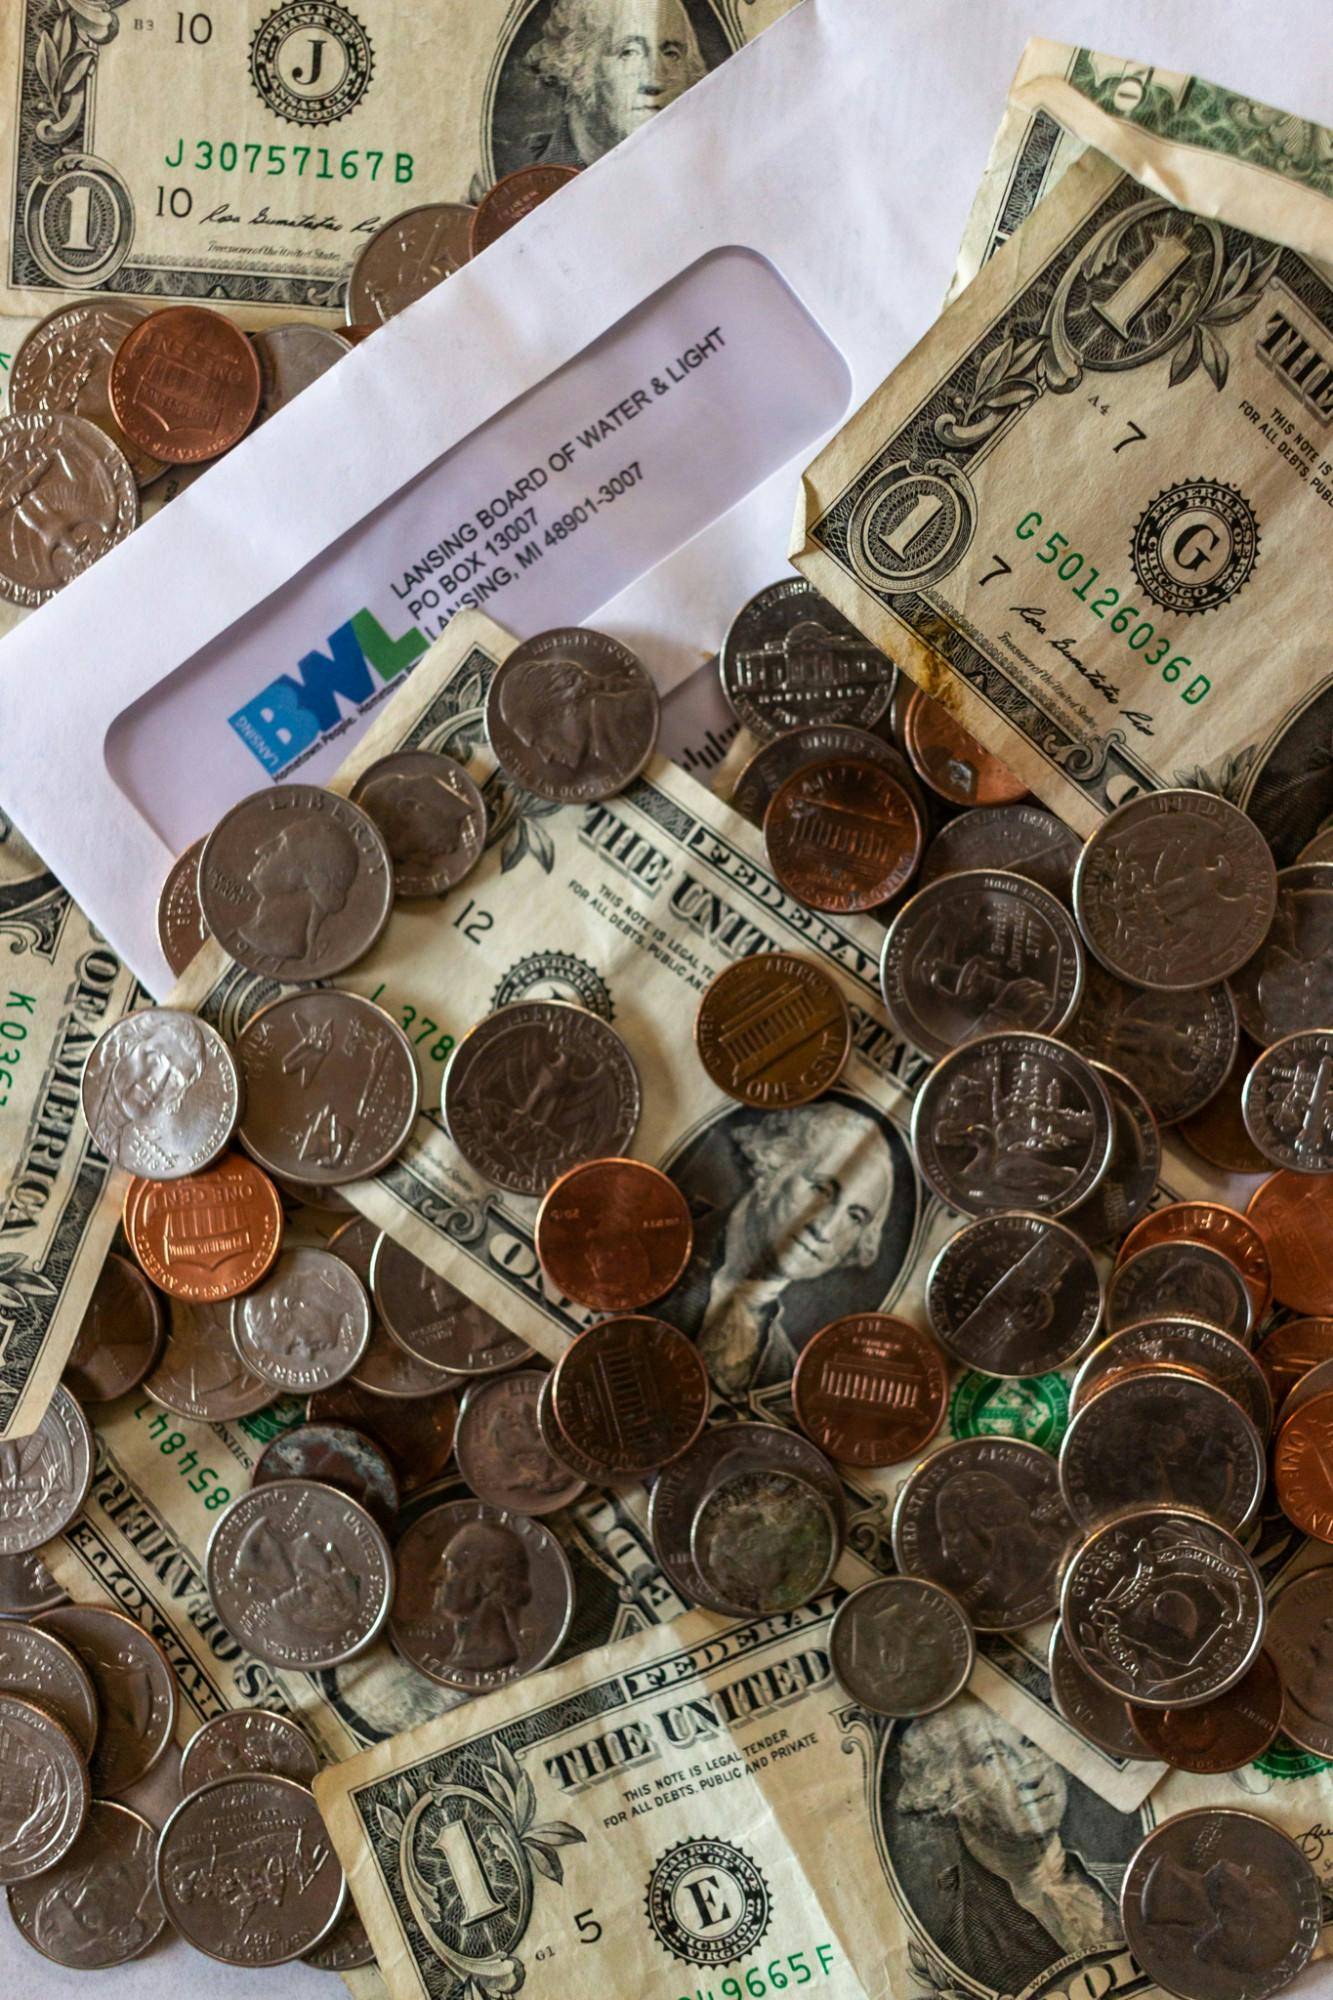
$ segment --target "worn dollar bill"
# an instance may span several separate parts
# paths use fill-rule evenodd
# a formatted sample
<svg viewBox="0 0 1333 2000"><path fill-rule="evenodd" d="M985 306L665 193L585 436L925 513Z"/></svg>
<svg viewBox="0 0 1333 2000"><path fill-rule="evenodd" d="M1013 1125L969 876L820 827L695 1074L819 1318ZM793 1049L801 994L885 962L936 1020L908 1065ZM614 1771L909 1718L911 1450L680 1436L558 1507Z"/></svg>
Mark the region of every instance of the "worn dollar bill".
<svg viewBox="0 0 1333 2000"><path fill-rule="evenodd" d="M785 11L793 0L428 0L191 0L181 8L132 6L129 0L8 0L0 13L0 74L17 79L17 113L0 132L0 239L7 242L0 311L38 313L91 290L312 315L341 309L350 263L372 233L403 210L432 201L472 202L504 173L535 162L589 165Z"/></svg>

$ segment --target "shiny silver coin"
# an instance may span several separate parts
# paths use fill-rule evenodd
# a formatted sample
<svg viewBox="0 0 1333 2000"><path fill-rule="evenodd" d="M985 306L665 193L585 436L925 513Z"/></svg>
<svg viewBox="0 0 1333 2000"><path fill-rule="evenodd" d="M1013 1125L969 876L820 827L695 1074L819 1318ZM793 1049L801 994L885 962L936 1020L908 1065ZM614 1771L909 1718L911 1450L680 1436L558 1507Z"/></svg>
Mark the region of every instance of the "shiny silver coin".
<svg viewBox="0 0 1333 2000"><path fill-rule="evenodd" d="M1111 812L1087 842L1075 871L1074 906L1085 942L1107 970L1134 985L1165 990L1191 989L1214 983L1237 971L1265 943L1278 898L1276 869L1267 840L1248 816L1214 793L1182 789L1142 793Z"/></svg>
<svg viewBox="0 0 1333 2000"><path fill-rule="evenodd" d="M350 797L371 817L383 835L393 862L395 895L407 897L440 895L463 880L483 854L487 827L487 812L481 792L466 771L450 757L430 751L405 751L383 757L368 767L355 782Z"/></svg>
<svg viewBox="0 0 1333 2000"><path fill-rule="evenodd" d="M343 1492L308 1479L285 1479L266 1484L238 1497L220 1516L207 1542L205 1565L209 1595L224 1627L255 1656L275 1667L308 1672L345 1663L366 1648L385 1625L393 1594L394 1564L387 1540L368 1512Z"/></svg>
<svg viewBox="0 0 1333 2000"><path fill-rule="evenodd" d="M764 814L776 791L795 772L828 759L850 757L885 765L910 793L925 824L925 808L920 785L905 757L890 743L864 729L844 724L813 723L785 732L762 745L740 773L730 799L731 807L756 826L762 826Z"/></svg>
<svg viewBox="0 0 1333 2000"><path fill-rule="evenodd" d="M1010 1211L981 1217L965 1225L942 1248L929 1268L924 1305L932 1332L952 1357L964 1365L999 1377L1031 1377L1067 1366L1093 1337L1102 1313L1102 1285L1092 1254L1074 1230L1046 1216Z"/></svg>
<svg viewBox="0 0 1333 2000"><path fill-rule="evenodd" d="M337 331L304 322L262 329L249 335L259 361L261 388L255 427L262 425L351 351L347 342Z"/></svg>
<svg viewBox="0 0 1333 2000"><path fill-rule="evenodd" d="M975 1638L969 1618L952 1594L924 1578L888 1576L871 1580L846 1597L833 1618L828 1643L830 1662L838 1683L851 1698L875 1713L901 1718L928 1713L940 1708L965 1688L975 1660Z"/></svg>
<svg viewBox="0 0 1333 2000"><path fill-rule="evenodd" d="M13 1554L0 1554L0 1617L27 1618L41 1610L53 1607L65 1601L66 1593L54 1579L37 1553L32 1550Z"/></svg>
<svg viewBox="0 0 1333 2000"><path fill-rule="evenodd" d="M1250 1557L1230 1533L1198 1511L1170 1506L1136 1508L1093 1530L1068 1561L1061 1585L1061 1618L1066 1638L1080 1665L1111 1694L1144 1707L1168 1708L1200 1705L1229 1688L1247 1672L1264 1643L1264 1586Z"/></svg>
<svg viewBox="0 0 1333 2000"><path fill-rule="evenodd" d="M549 1375L542 1369L524 1369L472 1384L462 1402L454 1449L459 1471L478 1498L493 1506L535 1516L550 1514L572 1503L584 1490L585 1480L572 1474L546 1447L538 1417L539 1398Z"/></svg>
<svg viewBox="0 0 1333 2000"><path fill-rule="evenodd" d="M894 1557L903 1573L926 1577L951 1590L979 1631L1010 1631L1054 1614L1060 1568L1077 1530L1061 1494L1056 1462L1047 1452L1025 1441L994 1436L958 1439L937 1449L912 1471L899 1493L891 1522Z"/></svg>
<svg viewBox="0 0 1333 2000"><path fill-rule="evenodd" d="M78 1655L52 1633L34 1625L5 1621L0 1622L0 1690L30 1701L56 1718L67 1730L86 1759L92 1755L98 1729L98 1707L93 1681Z"/></svg>
<svg viewBox="0 0 1333 2000"><path fill-rule="evenodd" d="M1113 1106L1114 1124L1111 1158L1102 1179L1087 1198L1066 1214L1065 1220L1088 1244L1097 1245L1120 1239L1149 1206L1158 1181L1162 1154L1160 1128L1149 1104L1135 1084L1109 1066L1093 1060L1092 1067L1105 1084Z"/></svg>
<svg viewBox="0 0 1333 2000"><path fill-rule="evenodd" d="M1167 1316L1199 1320L1241 1338L1249 1336L1253 1320L1253 1301L1244 1277L1233 1260L1211 1245L1179 1239L1146 1246L1115 1267L1107 1289L1106 1326L1111 1333L1148 1319Z"/></svg>
<svg viewBox="0 0 1333 2000"><path fill-rule="evenodd" d="M376 1962L374 1951L359 1915L349 1900L334 1928L321 1943L302 1955L302 1962L316 1969L342 1973L374 1966Z"/></svg>
<svg viewBox="0 0 1333 2000"><path fill-rule="evenodd" d="M376 1442L353 1426L326 1422L308 1422L271 1439L260 1454L251 1476L255 1487L278 1479L295 1477L313 1479L349 1494L370 1512L387 1534L392 1527L400 1506L400 1487L388 1456Z"/></svg>
<svg viewBox="0 0 1333 2000"><path fill-rule="evenodd" d="M343 1872L310 1790L286 1777L260 1774L218 1778L182 1801L164 1825L157 1850L157 1884L165 1912L179 1933L200 1952L229 1964L248 1967L283 1964L313 1949L333 1928L342 1911L347 1888Z"/></svg>
<svg viewBox="0 0 1333 2000"><path fill-rule="evenodd" d="M486 728L492 751L507 779L536 796L562 805L612 798L641 774L654 750L659 724L659 701L653 681L635 654L617 640L589 628L575 627L546 631L517 645L495 672L486 700Z"/></svg>
<svg viewBox="0 0 1333 2000"><path fill-rule="evenodd" d="M240 1358L231 1339L231 1300L194 1303L175 1297L169 1301L169 1326L161 1358L142 1386L150 1398L175 1414L217 1424L255 1413L276 1398L273 1385L255 1373Z"/></svg>
<svg viewBox="0 0 1333 2000"><path fill-rule="evenodd" d="M1071 1017L1082 993L1083 952L1073 920L1057 897L1021 875L978 869L947 874L916 893L895 916L885 936L880 969L881 987L889 1019L901 1037L936 1057L981 1034L1021 1029L1056 1034Z"/></svg>
<svg viewBox="0 0 1333 2000"><path fill-rule="evenodd" d="M1154 1761L1131 1725L1127 1703L1111 1694L1083 1670L1068 1645L1059 1620L1052 1630L1048 1658L1048 1671L1053 1705L1060 1717L1094 1746L1116 1760Z"/></svg>
<svg viewBox="0 0 1333 2000"><path fill-rule="evenodd" d="M493 1184L515 1193L540 1197L558 1176L583 1160L627 1156L642 1108L638 1069L618 1033L597 1015L565 1002L537 1000L512 1003L488 1015L463 1037L448 1060L443 1083L442 1108L449 1135L470 1166Z"/></svg>
<svg viewBox="0 0 1333 2000"><path fill-rule="evenodd" d="M269 1274L255 1287L232 1302L231 1336L243 1364L278 1389L304 1395L334 1385L352 1373L366 1351L371 1335L371 1306L366 1290L345 1262L327 1250L301 1247L283 1250Z"/></svg>
<svg viewBox="0 0 1333 2000"><path fill-rule="evenodd" d="M1264 1050L1254 1063L1243 1085L1241 1101L1245 1128L1256 1147L1273 1165L1306 1175L1333 1173L1333 1029L1316 1029L1288 1035Z"/></svg>
<svg viewBox="0 0 1333 2000"><path fill-rule="evenodd" d="M807 724L848 724L868 730L888 712L897 679L897 667L801 577L792 576L763 588L740 609L728 630L718 659L723 691L736 717L762 741Z"/></svg>
<svg viewBox="0 0 1333 2000"><path fill-rule="evenodd" d="M1149 1981L1182 2000L1266 2000L1288 1985L1310 1962L1320 1938L1324 1903L1317 1875L1301 1847L1268 1819L1231 1807L1209 1806L1179 1813L1156 1825L1132 1855L1121 1885L1120 1908L1126 1944Z"/></svg>
<svg viewBox="0 0 1333 2000"><path fill-rule="evenodd" d="M375 1306L388 1333L407 1353L432 1367L465 1376L483 1376L516 1366L532 1356L527 1343L392 1238L382 1232L371 1251L369 1274Z"/></svg>
<svg viewBox="0 0 1333 2000"><path fill-rule="evenodd" d="M371 1001L350 992L321 990L280 997L251 1017L236 1039L236 1052L246 1090L246 1109L238 1131L241 1144L262 1167L301 1179L311 1186L336 1186L375 1175L391 1162L410 1138L420 1102L420 1084L412 1047L397 1022Z"/></svg>
<svg viewBox="0 0 1333 2000"><path fill-rule="evenodd" d="M1279 871L1276 912L1267 939L1254 955L1229 981L1243 1030L1264 1047L1292 1033L1319 1028L1333 1020L1333 864L1301 863Z"/></svg>
<svg viewBox="0 0 1333 2000"><path fill-rule="evenodd" d="M945 823L925 850L918 882L923 889L940 878L967 870L1005 870L1024 876L1067 904L1072 896L1073 874L1082 843L1068 826L1045 808L1029 802L964 810Z"/></svg>
<svg viewBox="0 0 1333 2000"><path fill-rule="evenodd" d="M64 1384L82 1405L108 1403L138 1386L157 1363L165 1332L165 1318L159 1297L137 1266L114 1252L108 1256L95 1285L64 1370Z"/></svg>
<svg viewBox="0 0 1333 2000"><path fill-rule="evenodd" d="M411 1666L442 1685L474 1694L503 1686L551 1662L568 1632L574 1605L573 1573L560 1543L543 1522L467 1499L434 1507L414 1521L397 1543L398 1589L389 1633L398 1652Z"/></svg>
<svg viewBox="0 0 1333 2000"><path fill-rule="evenodd" d="M982 1036L942 1058L919 1087L913 1109L911 1137L920 1172L941 1201L967 1215L1015 1208L1059 1215L1077 1207L1098 1185L1111 1157L1114 1117L1107 1085L1078 1052L1046 1036L1014 1032Z"/></svg>
<svg viewBox="0 0 1333 2000"><path fill-rule="evenodd" d="M1172 1124L1200 1110L1216 1096L1227 1080L1239 1045L1239 1024L1229 988L1223 983L1179 993L1135 989L1092 962L1086 964L1084 994L1078 1010L1064 1032L1069 1043L1089 1058L1122 1073L1141 1093L1161 1125Z"/></svg>
<svg viewBox="0 0 1333 2000"><path fill-rule="evenodd" d="M180 1776L181 1791L186 1797L219 1778L247 1774L274 1774L310 1786L319 1767L316 1751L303 1730L293 1720L278 1713L257 1708L228 1711L204 1722L191 1738L181 1755Z"/></svg>
<svg viewBox="0 0 1333 2000"><path fill-rule="evenodd" d="M31 609L47 601L136 528L140 517L137 483L129 461L102 429L82 416L58 413L0 416L0 461L4 466L8 505L5 534L0 552L0 601Z"/></svg>
<svg viewBox="0 0 1333 2000"><path fill-rule="evenodd" d="M694 1564L711 1596L736 1617L757 1617L795 1610L820 1594L830 1582L843 1542L835 1513L815 1487L789 1472L750 1470L721 1477L704 1496L694 1516L689 1543Z"/></svg>
<svg viewBox="0 0 1333 2000"><path fill-rule="evenodd" d="M47 314L23 341L14 356L9 375L9 405L15 415L49 415L62 412L94 423L125 457L140 489L161 476L165 465L129 442L112 414L109 383L112 362L124 338L152 309L132 301L89 297Z"/></svg>
<svg viewBox="0 0 1333 2000"><path fill-rule="evenodd" d="M91 1677L97 1700L99 1727L90 1766L93 1787L99 1796L119 1796L136 1784L160 1761L174 1735L179 1691L171 1664L159 1644L129 1615L109 1607L70 1603L40 1613L33 1623L56 1637L77 1655Z"/></svg>
<svg viewBox="0 0 1333 2000"><path fill-rule="evenodd" d="M1333 1760L1333 1563L1322 1563L1283 1583L1270 1598L1265 1645L1281 1675L1283 1690L1282 1730L1294 1744L1316 1756Z"/></svg>
<svg viewBox="0 0 1333 2000"><path fill-rule="evenodd" d="M207 838L199 861L198 888L203 917L211 933L244 969L287 983L326 979L354 964L370 950L387 923L393 900L393 868L383 837L367 814L337 794L314 785L277 784L230 807Z"/></svg>
<svg viewBox="0 0 1333 2000"><path fill-rule="evenodd" d="M1112 1380L1084 1403L1064 1434L1059 1451L1060 1484L1070 1511L1085 1529L1129 1507L1178 1506L1197 1510L1234 1533L1250 1520L1262 1495L1266 1474L1265 1444L1247 1413L1219 1385L1181 1369L1151 1365Z"/></svg>
<svg viewBox="0 0 1333 2000"><path fill-rule="evenodd" d="M59 1534L79 1514L91 1482L94 1452L93 1436L88 1420L67 1389L58 1384L35 1433L0 1443L0 1555L13 1556L33 1551Z"/></svg>
<svg viewBox="0 0 1333 2000"><path fill-rule="evenodd" d="M1181 1316L1159 1315L1131 1325L1099 1342L1081 1366L1071 1387L1070 1412L1075 1415L1104 1385L1131 1370L1162 1366L1204 1374L1243 1408L1262 1438L1269 1436L1274 1408L1268 1382L1254 1355L1238 1338L1212 1325Z"/></svg>
<svg viewBox="0 0 1333 2000"><path fill-rule="evenodd" d="M157 927L159 944L173 974L179 979L208 938L198 895L198 862L205 843L202 838L189 845L172 865L160 893L157 909Z"/></svg>
<svg viewBox="0 0 1333 2000"><path fill-rule="evenodd" d="M156 1828L124 1805L94 1799L80 1835L57 1864L37 1878L9 1887L8 1903L11 1916L28 1945L53 1962L79 1971L107 1969L137 1959L160 1936L166 1922L155 1880Z"/></svg>
<svg viewBox="0 0 1333 2000"><path fill-rule="evenodd" d="M86 1821L92 1798L87 1764L74 1739L61 1723L42 1709L16 1695L0 1692L0 1884L21 1883L54 1868L75 1843Z"/></svg>
<svg viewBox="0 0 1333 2000"><path fill-rule="evenodd" d="M216 1030L193 1014L170 1008L149 1008L122 1018L98 1036L83 1068L80 1101L93 1143L115 1165L152 1180L180 1179L205 1169L225 1150L235 1131L241 1107L241 1082L232 1053Z"/></svg>
<svg viewBox="0 0 1333 2000"><path fill-rule="evenodd" d="M371 237L354 261L348 282L346 304L349 325L378 327L461 268L470 258L470 233L474 208L460 203L431 203L413 207L392 218Z"/></svg>

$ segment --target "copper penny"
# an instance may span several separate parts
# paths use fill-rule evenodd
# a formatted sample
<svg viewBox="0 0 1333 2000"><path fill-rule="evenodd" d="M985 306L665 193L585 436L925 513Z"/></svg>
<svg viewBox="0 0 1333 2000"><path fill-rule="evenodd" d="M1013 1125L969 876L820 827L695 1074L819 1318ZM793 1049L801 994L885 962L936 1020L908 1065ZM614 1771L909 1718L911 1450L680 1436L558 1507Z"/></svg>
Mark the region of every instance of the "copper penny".
<svg viewBox="0 0 1333 2000"><path fill-rule="evenodd" d="M1014 803L1027 797L1026 785L921 688L915 688L908 701L903 728L905 746L913 766L927 785L939 796L953 804L963 806L990 806Z"/></svg>
<svg viewBox="0 0 1333 2000"><path fill-rule="evenodd" d="M387 1455L405 1497L431 1485L444 1476L452 1456L458 1416L457 1398L450 1392L404 1399L390 1399L350 1381L315 1393L308 1402L307 1417L310 1424L334 1423L350 1426L370 1437Z"/></svg>
<svg viewBox="0 0 1333 2000"><path fill-rule="evenodd" d="M946 1359L931 1336L901 1319L879 1312L842 1317L819 1330L801 1350L791 1382L795 1415L805 1433L835 1461L860 1466L893 1465L917 1453L939 1429L947 1406L949 1379Z"/></svg>
<svg viewBox="0 0 1333 2000"><path fill-rule="evenodd" d="M1262 1650L1244 1676L1223 1694L1203 1704L1178 1708L1154 1709L1127 1704L1131 1726L1146 1750L1154 1757L1176 1769L1200 1775L1213 1775L1235 1770L1261 1756L1270 1747L1282 1722L1283 1688L1279 1673L1268 1653Z"/></svg>
<svg viewBox="0 0 1333 2000"><path fill-rule="evenodd" d="M736 1101L760 1108L782 1108L808 1103L838 1080L851 1049L851 1022L848 1006L836 984L822 968L794 954L773 952L742 959L716 975L700 1000L694 1031L699 1058L710 1080Z"/></svg>
<svg viewBox="0 0 1333 2000"><path fill-rule="evenodd" d="M1273 1292L1280 1303L1299 1313L1317 1316L1333 1313L1333 1186L1328 1179L1281 1170L1262 1183L1247 1203L1246 1215L1262 1237L1271 1263Z"/></svg>
<svg viewBox="0 0 1333 2000"><path fill-rule="evenodd" d="M1245 1127L1241 1106L1241 1088L1260 1051L1247 1035L1241 1035L1234 1061L1221 1088L1200 1108L1178 1122L1177 1131L1198 1155L1210 1164L1228 1172L1245 1173L1268 1172L1270 1164L1254 1143Z"/></svg>
<svg viewBox="0 0 1333 2000"><path fill-rule="evenodd" d="M578 175L579 169L568 165L531 164L518 169L502 177L482 198L471 218L469 241L470 255L474 257Z"/></svg>
<svg viewBox="0 0 1333 2000"><path fill-rule="evenodd" d="M1327 1543L1333 1543L1333 1391L1325 1391L1304 1404L1280 1425L1273 1463L1273 1477L1278 1501L1287 1519L1308 1535Z"/></svg>
<svg viewBox="0 0 1333 2000"><path fill-rule="evenodd" d="M141 1272L125 1258L110 1253L94 1288L62 1378L79 1403L107 1403L139 1385L154 1367L163 1338L164 1318L159 1300Z"/></svg>
<svg viewBox="0 0 1333 2000"><path fill-rule="evenodd" d="M1117 1253L1117 1265L1143 1249L1163 1242L1192 1241L1208 1245L1226 1255L1244 1277L1253 1305L1253 1324L1257 1326L1266 1314L1273 1295L1273 1277L1267 1240L1253 1219L1221 1203L1202 1201L1182 1201L1166 1205L1141 1218L1126 1235Z"/></svg>
<svg viewBox="0 0 1333 2000"><path fill-rule="evenodd" d="M838 914L870 910L892 898L908 882L920 858L923 836L921 818L907 789L883 766L861 758L829 758L798 770L778 787L765 812L763 831L769 862L782 887L811 908Z"/></svg>
<svg viewBox="0 0 1333 2000"><path fill-rule="evenodd" d="M548 1515L572 1503L583 1491L586 1483L548 1448L540 1423L540 1397L550 1377L543 1369L524 1369L473 1384L464 1398L455 1443L458 1469L476 1496L488 1504L531 1516Z"/></svg>
<svg viewBox="0 0 1333 2000"><path fill-rule="evenodd" d="M173 1296L200 1303L234 1297L255 1283L270 1269L278 1254L283 1224L282 1200L269 1177L247 1159L234 1154L201 1173L166 1182L134 1178L126 1197L125 1226L133 1253L153 1285Z"/></svg>
<svg viewBox="0 0 1333 2000"><path fill-rule="evenodd" d="M624 1316L598 1322L581 1333L561 1357L554 1376L553 1406L556 1422L571 1444L610 1476L641 1477L661 1469L688 1449L703 1427L709 1403L708 1373L697 1349L680 1331L648 1316Z"/></svg>
<svg viewBox="0 0 1333 2000"><path fill-rule="evenodd" d="M127 333L112 363L109 381L111 411L131 444L170 465L193 464L216 457L239 441L254 420L261 394L261 369L254 347L243 332L217 312L199 306L175 306L150 314Z"/></svg>
<svg viewBox="0 0 1333 2000"><path fill-rule="evenodd" d="M569 1300L601 1312L632 1312L669 1292L685 1270L692 1250L693 1228L688 1204L677 1186L657 1168L632 1159L618 1158L582 1163L558 1179L544 1197L536 1219L535 1245L545 1275Z"/></svg>
<svg viewBox="0 0 1333 2000"><path fill-rule="evenodd" d="M594 1485L628 1488L635 1481L608 1478L603 1467L578 1451L562 1433L555 1418L552 1396L554 1376L548 1372L542 1380L538 1397L536 1415L542 1440L550 1457L584 1487Z"/></svg>
<svg viewBox="0 0 1333 2000"><path fill-rule="evenodd" d="M1333 1358L1333 1318L1315 1318L1307 1317L1288 1322L1278 1327L1263 1340L1255 1351L1255 1359L1267 1379L1275 1404L1279 1405L1305 1374L1318 1365Z"/></svg>

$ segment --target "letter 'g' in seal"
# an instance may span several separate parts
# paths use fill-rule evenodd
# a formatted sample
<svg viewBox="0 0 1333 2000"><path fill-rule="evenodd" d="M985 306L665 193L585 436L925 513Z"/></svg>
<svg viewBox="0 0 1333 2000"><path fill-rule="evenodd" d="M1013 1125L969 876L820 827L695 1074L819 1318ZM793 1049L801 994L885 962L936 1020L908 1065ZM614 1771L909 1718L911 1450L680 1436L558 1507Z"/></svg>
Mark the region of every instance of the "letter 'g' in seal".
<svg viewBox="0 0 1333 2000"><path fill-rule="evenodd" d="M1146 508L1136 524L1129 555L1140 587L1160 608L1188 615L1217 609L1244 588L1259 557L1259 523L1250 504L1238 490L1226 483L1198 477L1166 488Z"/></svg>
<svg viewBox="0 0 1333 2000"><path fill-rule="evenodd" d="M758 1945L766 1933L771 1919L769 1892L758 1866L730 1841L704 1838L684 1840L666 1851L653 1867L645 1901L648 1921L660 1944L677 1959L698 1966L720 1967L740 1960Z"/></svg>
<svg viewBox="0 0 1333 2000"><path fill-rule="evenodd" d="M334 124L355 110L368 90L374 69L373 50L368 34L356 17L336 0L284 0L258 27L251 42L250 67L253 85L268 108L284 121L308 127Z"/></svg>

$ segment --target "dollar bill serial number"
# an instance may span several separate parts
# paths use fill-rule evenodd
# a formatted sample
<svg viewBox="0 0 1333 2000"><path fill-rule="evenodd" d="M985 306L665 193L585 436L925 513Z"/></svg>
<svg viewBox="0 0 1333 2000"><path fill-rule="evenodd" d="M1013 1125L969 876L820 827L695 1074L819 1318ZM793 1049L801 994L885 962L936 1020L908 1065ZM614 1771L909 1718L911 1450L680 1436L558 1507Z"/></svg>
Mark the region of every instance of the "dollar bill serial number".
<svg viewBox="0 0 1333 2000"><path fill-rule="evenodd" d="M699 1987L679 1996L679 2000L764 2000L764 1996L801 1988L815 1981L827 1981L837 1960L832 1944L824 1943L805 1951L800 1951L772 1960L764 1967L757 1963L741 1972L727 1975L715 1986Z"/></svg>
<svg viewBox="0 0 1333 2000"><path fill-rule="evenodd" d="M414 180L414 157L410 152L353 147L342 149L307 144L243 142L202 138L187 140L182 135L163 157L163 165L172 172L237 174L252 178L292 178L325 181L371 181L406 185Z"/></svg>
<svg viewBox="0 0 1333 2000"><path fill-rule="evenodd" d="M23 1058L23 1045L28 1038L29 1022L36 1014L36 997L9 988L7 998L0 1012L0 1110L7 1105L17 1072Z"/></svg>
<svg viewBox="0 0 1333 2000"><path fill-rule="evenodd" d="M202 1497L206 1511L214 1512L227 1504L232 1496L215 1469L201 1462L185 1434L174 1428L171 1416L146 1400L135 1409L135 1419L146 1420L148 1434L157 1444L159 1452L169 1460L192 1492Z"/></svg>

